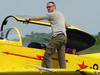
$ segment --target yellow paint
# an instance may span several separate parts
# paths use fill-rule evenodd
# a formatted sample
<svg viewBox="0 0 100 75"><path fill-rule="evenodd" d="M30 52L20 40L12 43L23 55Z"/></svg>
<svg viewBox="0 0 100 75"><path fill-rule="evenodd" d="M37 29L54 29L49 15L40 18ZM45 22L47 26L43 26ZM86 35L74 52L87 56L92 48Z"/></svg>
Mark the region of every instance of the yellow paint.
<svg viewBox="0 0 100 75"><path fill-rule="evenodd" d="M42 60L33 59L25 57L22 57L21 55L27 56L30 57L38 58L37 55L42 56L44 55L44 51L46 50L41 50L37 49L24 47L9 45L0 44L0 60L1 58L0 65L0 69L2 70L2 69L4 70L9 69L8 71L12 69L16 70L14 71L19 71L23 69L28 70L32 69L36 69L36 66L42 66ZM79 68L78 64L82 64L83 60L84 61L84 65L87 65L88 67L84 69L86 69L93 70L93 65L96 64L99 66L100 66L100 59L94 58L93 56L93 59L91 55L91 57L88 57L89 54L86 54L86 56L84 55L78 55L66 54L66 60L67 60L69 61L65 64L67 64L67 68L66 71L69 69L74 69L73 73L76 69L80 69L80 66ZM53 60L52 63L53 61L53 68L55 69L59 69L59 65L57 60ZM57 58L57 54L56 52L53 56L53 58ZM6 54L3 52L7 52L15 54L15 55L10 54ZM95 69L97 67L95 66L94 66ZM97 54L100 55L100 53ZM98 69L99 71L100 69L100 68ZM20 56L16 56L19 55L20 55ZM1 73L2 71L0 71Z"/></svg>

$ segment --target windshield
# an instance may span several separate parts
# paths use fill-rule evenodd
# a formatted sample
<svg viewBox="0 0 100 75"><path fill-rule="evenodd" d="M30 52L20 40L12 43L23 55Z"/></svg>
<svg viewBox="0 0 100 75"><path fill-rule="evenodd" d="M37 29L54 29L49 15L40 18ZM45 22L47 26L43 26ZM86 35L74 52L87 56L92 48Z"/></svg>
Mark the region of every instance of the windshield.
<svg viewBox="0 0 100 75"><path fill-rule="evenodd" d="M15 18L11 17L6 20L8 20L6 25L5 26L4 24L3 31L9 28L16 27L18 28L21 34L22 38L23 46L27 46L32 42L36 42L47 45L49 40L50 40L51 36L51 28L50 27L41 25L29 23L24 23L16 20ZM16 37L15 33L13 34L12 32L9 37L11 39L16 39L17 35ZM27 18L23 16L24 17L18 16L20 18ZM12 36L14 37L11 37Z"/></svg>
<svg viewBox="0 0 100 75"><path fill-rule="evenodd" d="M0 32L0 38L3 39L12 41L16 41L19 42L20 40L18 34L15 29L11 28L9 28L5 30Z"/></svg>

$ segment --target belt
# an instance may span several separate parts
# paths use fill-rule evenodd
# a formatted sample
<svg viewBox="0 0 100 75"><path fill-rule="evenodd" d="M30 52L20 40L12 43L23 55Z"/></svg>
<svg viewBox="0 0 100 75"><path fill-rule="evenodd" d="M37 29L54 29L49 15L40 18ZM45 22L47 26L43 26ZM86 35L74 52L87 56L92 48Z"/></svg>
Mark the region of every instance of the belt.
<svg viewBox="0 0 100 75"><path fill-rule="evenodd" d="M66 35L63 33L58 33L60 34L56 34L59 35Z"/></svg>
<svg viewBox="0 0 100 75"><path fill-rule="evenodd" d="M66 35L63 33L59 33L52 36L55 37L59 35Z"/></svg>

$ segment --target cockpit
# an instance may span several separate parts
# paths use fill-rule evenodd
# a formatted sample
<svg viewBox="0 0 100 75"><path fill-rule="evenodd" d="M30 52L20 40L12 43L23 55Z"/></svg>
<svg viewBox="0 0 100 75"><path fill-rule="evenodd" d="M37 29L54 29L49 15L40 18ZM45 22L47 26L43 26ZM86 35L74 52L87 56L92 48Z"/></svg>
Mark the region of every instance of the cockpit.
<svg viewBox="0 0 100 75"><path fill-rule="evenodd" d="M31 48L46 49L46 46L50 40L52 36L52 31L49 23L43 22L34 21L28 22L24 21L24 19L20 17L13 16L9 16L5 18L3 22L1 27L0 38L1 40L4 39L9 41L12 42L12 43L9 44L11 44L13 43L13 46L15 41L16 44L15 45L20 46ZM69 49L76 49L77 53L78 52L90 47L95 44L95 38L91 35L86 32L83 31L77 28L75 28L71 26L70 26L68 30L66 31L67 35L68 41L66 45L66 50ZM26 18L25 16L24 18Z"/></svg>

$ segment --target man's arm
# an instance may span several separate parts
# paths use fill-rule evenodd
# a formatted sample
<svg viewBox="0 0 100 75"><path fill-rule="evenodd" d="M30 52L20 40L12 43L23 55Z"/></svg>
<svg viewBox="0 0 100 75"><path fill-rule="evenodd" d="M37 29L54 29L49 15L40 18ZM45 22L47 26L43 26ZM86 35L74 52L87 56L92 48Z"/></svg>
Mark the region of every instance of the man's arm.
<svg viewBox="0 0 100 75"><path fill-rule="evenodd" d="M26 18L26 21L28 21L35 20L33 21L45 20L45 17L39 16L36 17Z"/></svg>

